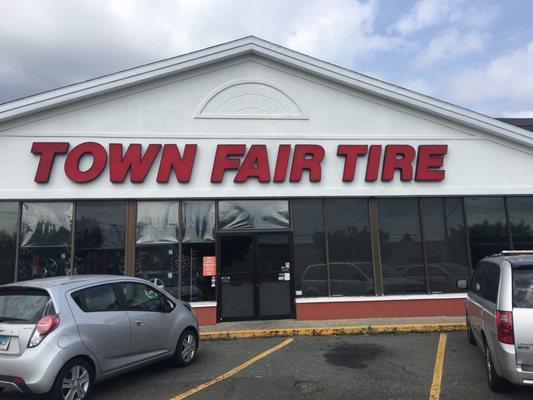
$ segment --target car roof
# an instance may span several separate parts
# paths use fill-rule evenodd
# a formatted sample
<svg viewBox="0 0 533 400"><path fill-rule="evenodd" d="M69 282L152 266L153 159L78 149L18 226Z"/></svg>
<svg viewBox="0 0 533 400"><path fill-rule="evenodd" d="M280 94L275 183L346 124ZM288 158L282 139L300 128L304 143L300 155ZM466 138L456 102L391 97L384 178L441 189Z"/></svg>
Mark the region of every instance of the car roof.
<svg viewBox="0 0 533 400"><path fill-rule="evenodd" d="M496 254L485 259L491 260L498 259L502 259L509 262L512 267L516 267L533 266L533 254L526 254L506 255Z"/></svg>
<svg viewBox="0 0 533 400"><path fill-rule="evenodd" d="M71 275L69 276L65 276L36 279L21 281L2 286L5 287L12 287L17 286L48 289L53 288L68 286L72 287L83 286L90 284L110 282L120 280L133 280L143 282L144 280L137 278L120 275Z"/></svg>

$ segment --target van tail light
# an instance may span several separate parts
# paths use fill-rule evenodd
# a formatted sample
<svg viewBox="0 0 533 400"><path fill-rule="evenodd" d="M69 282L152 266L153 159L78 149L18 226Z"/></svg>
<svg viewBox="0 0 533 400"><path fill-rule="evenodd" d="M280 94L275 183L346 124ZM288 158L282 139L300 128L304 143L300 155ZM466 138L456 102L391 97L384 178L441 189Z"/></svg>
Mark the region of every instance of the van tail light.
<svg viewBox="0 0 533 400"><path fill-rule="evenodd" d="M503 343L510 344L514 344L513 316L512 311L501 311L497 310L496 313L496 319L498 340Z"/></svg>
<svg viewBox="0 0 533 400"><path fill-rule="evenodd" d="M58 316L54 315L50 315L42 318L38 321L29 342L28 347L35 347L41 343L45 337L55 329L59 324L60 320Z"/></svg>

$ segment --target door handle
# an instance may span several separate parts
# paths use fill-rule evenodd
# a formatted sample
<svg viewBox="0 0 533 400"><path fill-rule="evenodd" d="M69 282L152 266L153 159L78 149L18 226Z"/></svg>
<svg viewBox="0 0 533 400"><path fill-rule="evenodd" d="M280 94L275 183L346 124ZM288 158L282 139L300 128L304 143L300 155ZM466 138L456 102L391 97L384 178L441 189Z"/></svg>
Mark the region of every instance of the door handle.
<svg viewBox="0 0 533 400"><path fill-rule="evenodd" d="M136 325L141 326L143 325L143 321L139 320L136 320L134 321Z"/></svg>

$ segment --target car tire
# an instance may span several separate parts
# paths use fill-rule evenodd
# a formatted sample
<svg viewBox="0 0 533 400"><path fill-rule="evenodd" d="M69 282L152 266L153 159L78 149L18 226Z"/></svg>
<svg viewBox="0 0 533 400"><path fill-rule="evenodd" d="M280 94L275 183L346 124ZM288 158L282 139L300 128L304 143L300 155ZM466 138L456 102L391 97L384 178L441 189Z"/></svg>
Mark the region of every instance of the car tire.
<svg viewBox="0 0 533 400"><path fill-rule="evenodd" d="M73 398L75 400L84 400L88 399L94 386L95 374L93 366L86 360L82 358L75 358L66 363L59 372L49 393L49 398L53 400L66 400L70 390L74 390L76 392ZM64 383L68 385L73 385L69 388L68 386L64 388Z"/></svg>
<svg viewBox="0 0 533 400"><path fill-rule="evenodd" d="M175 352L174 357L174 361L177 366L181 367L185 367L190 365L194 362L198 345L198 336L196 332L191 328L186 328L182 333L178 341Z"/></svg>
<svg viewBox="0 0 533 400"><path fill-rule="evenodd" d="M470 343L472 345L476 345L477 343L474 336L473 332L470 326L471 325L467 323L467 335L468 343Z"/></svg>
<svg viewBox="0 0 533 400"><path fill-rule="evenodd" d="M485 344L485 365L488 385L491 391L498 393L505 392L510 389L510 383L496 373L489 348L487 344Z"/></svg>

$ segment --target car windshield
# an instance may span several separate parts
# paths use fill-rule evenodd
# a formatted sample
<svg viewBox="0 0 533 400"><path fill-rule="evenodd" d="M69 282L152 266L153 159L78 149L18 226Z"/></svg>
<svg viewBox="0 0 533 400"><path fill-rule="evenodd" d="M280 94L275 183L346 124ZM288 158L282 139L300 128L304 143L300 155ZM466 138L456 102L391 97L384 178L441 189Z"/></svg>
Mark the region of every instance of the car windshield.
<svg viewBox="0 0 533 400"><path fill-rule="evenodd" d="M533 265L530 266L517 268L513 268L513 307L518 308L533 308Z"/></svg>
<svg viewBox="0 0 533 400"><path fill-rule="evenodd" d="M30 288L18 288L4 288L0 289L0 323L27 323L34 324L45 314L53 313L53 308L48 294L45 290Z"/></svg>

